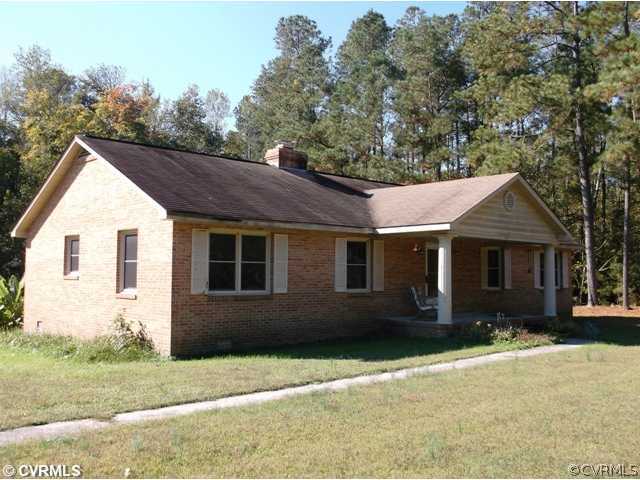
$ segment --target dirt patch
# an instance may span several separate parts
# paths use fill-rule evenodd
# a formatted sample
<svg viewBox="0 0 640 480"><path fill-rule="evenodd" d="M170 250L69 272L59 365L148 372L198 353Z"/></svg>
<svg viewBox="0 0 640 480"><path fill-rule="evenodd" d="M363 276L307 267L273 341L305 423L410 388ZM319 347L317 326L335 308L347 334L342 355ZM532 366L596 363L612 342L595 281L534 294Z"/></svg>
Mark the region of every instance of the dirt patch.
<svg viewBox="0 0 640 480"><path fill-rule="evenodd" d="M636 317L640 318L640 307L636 306L632 307L629 311L619 306L598 306L594 307L578 306L573 307L573 316L576 317Z"/></svg>

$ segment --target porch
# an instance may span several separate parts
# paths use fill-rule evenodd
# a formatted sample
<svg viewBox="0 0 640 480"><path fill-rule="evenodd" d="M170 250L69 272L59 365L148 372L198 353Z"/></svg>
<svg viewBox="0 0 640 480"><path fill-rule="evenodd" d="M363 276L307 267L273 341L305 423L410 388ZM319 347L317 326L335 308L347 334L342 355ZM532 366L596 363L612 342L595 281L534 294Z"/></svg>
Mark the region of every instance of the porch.
<svg viewBox="0 0 640 480"><path fill-rule="evenodd" d="M403 287L407 299L413 308L400 314L389 312L379 318L394 330L417 333L424 332L426 337L443 334L463 325L478 321L496 323L500 315L501 320L517 326L539 324L566 311L571 312L571 294L569 274L570 251L548 244L487 239L457 236L449 234L422 236L411 236L403 239L414 246L402 256L424 274L423 284L414 269L411 279L406 278ZM410 292L412 286L418 291L419 300L415 301ZM421 312L420 304L426 308Z"/></svg>

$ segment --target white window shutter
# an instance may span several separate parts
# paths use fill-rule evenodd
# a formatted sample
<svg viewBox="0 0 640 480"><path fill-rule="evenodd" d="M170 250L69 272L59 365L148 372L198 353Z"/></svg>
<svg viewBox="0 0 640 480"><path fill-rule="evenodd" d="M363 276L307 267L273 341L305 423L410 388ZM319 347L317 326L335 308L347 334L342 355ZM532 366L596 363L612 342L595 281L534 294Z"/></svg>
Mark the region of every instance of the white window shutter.
<svg viewBox="0 0 640 480"><path fill-rule="evenodd" d="M373 240L373 291L384 291L384 240Z"/></svg>
<svg viewBox="0 0 640 480"><path fill-rule="evenodd" d="M534 278L534 288L538 289L542 288L541 276L540 251L534 250L533 254L534 262L533 260Z"/></svg>
<svg viewBox="0 0 640 480"><path fill-rule="evenodd" d="M347 240L343 239L337 238L335 244L335 291L339 292L343 292L347 290Z"/></svg>
<svg viewBox="0 0 640 480"><path fill-rule="evenodd" d="M198 294L205 293L208 289L208 266L209 236L207 230L200 230L194 229L192 232L192 254L191 277L191 294Z"/></svg>
<svg viewBox="0 0 640 480"><path fill-rule="evenodd" d="M511 248L503 248L504 285L504 289L512 289L512 252Z"/></svg>
<svg viewBox="0 0 640 480"><path fill-rule="evenodd" d="M563 283L562 288L570 288L570 274L569 267L570 257L570 253L566 251L562 252L562 257L563 279Z"/></svg>
<svg viewBox="0 0 640 480"><path fill-rule="evenodd" d="M274 281L273 292L274 294L281 293L287 293L288 285L288 235L284 234L274 234Z"/></svg>
<svg viewBox="0 0 640 480"><path fill-rule="evenodd" d="M486 289L488 285L488 248L482 246L481 251L481 288Z"/></svg>

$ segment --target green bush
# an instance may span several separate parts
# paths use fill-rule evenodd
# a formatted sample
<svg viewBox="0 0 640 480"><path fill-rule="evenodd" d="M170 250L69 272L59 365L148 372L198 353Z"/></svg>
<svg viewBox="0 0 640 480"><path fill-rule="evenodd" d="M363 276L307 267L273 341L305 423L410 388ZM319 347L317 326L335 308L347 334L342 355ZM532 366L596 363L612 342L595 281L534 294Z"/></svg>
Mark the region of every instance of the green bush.
<svg viewBox="0 0 640 480"><path fill-rule="evenodd" d="M553 344L558 340L557 335L546 333L534 333L520 326L516 327L512 326L508 321L503 321L499 324L479 321L466 325L460 332L463 337L469 338L475 341L497 344L507 344L525 347L530 347Z"/></svg>
<svg viewBox="0 0 640 480"><path fill-rule="evenodd" d="M18 327L22 325L23 316L23 283L14 275L6 279L0 275L0 329L8 329Z"/></svg>
<svg viewBox="0 0 640 480"><path fill-rule="evenodd" d="M82 340L67 336L43 334L28 334L19 329L0 331L0 345L25 351L33 352L50 357L91 363L102 362L114 363L119 362L149 360L155 360L160 358L154 350L151 342L143 327L134 329L120 314L114 322L113 333L90 340Z"/></svg>

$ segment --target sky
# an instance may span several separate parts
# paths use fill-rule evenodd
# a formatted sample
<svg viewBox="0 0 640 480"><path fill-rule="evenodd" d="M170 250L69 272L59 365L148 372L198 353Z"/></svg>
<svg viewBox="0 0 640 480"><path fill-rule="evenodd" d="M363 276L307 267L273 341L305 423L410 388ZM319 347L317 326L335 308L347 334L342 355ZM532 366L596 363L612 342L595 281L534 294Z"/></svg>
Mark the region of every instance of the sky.
<svg viewBox="0 0 640 480"><path fill-rule="evenodd" d="M248 92L262 65L277 55L273 39L279 17L297 14L306 15L316 21L323 34L332 38L334 50L344 39L353 20L372 9L382 13L391 26L402 16L408 6L417 5L430 14L462 13L466 2L158 2L78 2L58 3L0 2L0 68L11 65L17 48L37 44L50 50L54 61L72 73L79 74L87 68L101 63L123 66L129 81L149 79L162 98L175 98L191 84L197 84L203 93L212 88L222 89L229 97L233 106Z"/></svg>

